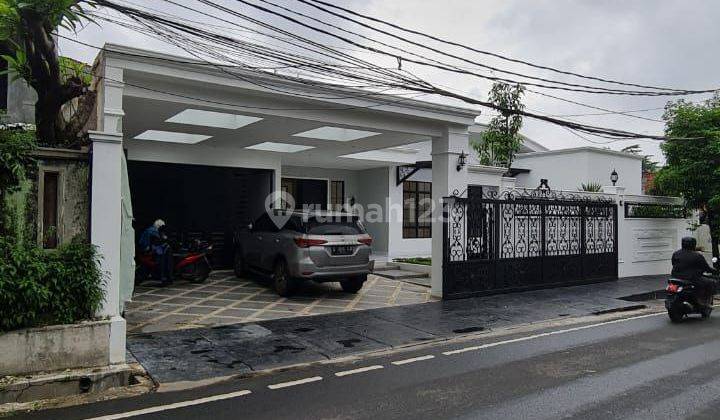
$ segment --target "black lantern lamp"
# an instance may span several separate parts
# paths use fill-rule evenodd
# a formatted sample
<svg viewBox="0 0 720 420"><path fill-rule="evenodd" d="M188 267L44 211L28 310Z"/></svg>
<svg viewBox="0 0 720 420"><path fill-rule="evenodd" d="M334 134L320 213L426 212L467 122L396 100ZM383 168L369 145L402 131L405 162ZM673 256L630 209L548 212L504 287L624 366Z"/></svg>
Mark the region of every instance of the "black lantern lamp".
<svg viewBox="0 0 720 420"><path fill-rule="evenodd" d="M461 171L462 169L466 164L467 153L466 155L464 152L465 151L461 152L458 158L456 169L457 171Z"/></svg>
<svg viewBox="0 0 720 420"><path fill-rule="evenodd" d="M614 169L611 174L610 178L613 186L615 186L619 178L619 176L615 169Z"/></svg>

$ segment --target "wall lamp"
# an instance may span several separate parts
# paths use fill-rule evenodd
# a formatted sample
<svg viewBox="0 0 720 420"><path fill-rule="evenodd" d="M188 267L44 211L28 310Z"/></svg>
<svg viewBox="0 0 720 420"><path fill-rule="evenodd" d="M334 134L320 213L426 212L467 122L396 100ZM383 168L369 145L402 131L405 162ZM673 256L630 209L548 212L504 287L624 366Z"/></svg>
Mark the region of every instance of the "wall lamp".
<svg viewBox="0 0 720 420"><path fill-rule="evenodd" d="M467 153L466 155L463 150L458 157L456 169L457 171L461 171L462 169L466 164Z"/></svg>
<svg viewBox="0 0 720 420"><path fill-rule="evenodd" d="M615 186L619 178L619 176L615 169L611 172L610 179L611 181L613 186Z"/></svg>

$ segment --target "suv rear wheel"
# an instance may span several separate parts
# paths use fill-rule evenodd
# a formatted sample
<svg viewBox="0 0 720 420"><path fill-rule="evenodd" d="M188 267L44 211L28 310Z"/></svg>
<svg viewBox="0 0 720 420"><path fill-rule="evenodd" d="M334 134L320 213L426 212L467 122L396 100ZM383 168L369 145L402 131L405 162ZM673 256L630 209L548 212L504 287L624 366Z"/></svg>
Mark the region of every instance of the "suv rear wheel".
<svg viewBox="0 0 720 420"><path fill-rule="evenodd" d="M367 275L356 277L350 279L341 281L340 283L343 290L348 293L357 293L363 287L364 283L367 279Z"/></svg>
<svg viewBox="0 0 720 420"><path fill-rule="evenodd" d="M272 279L275 290L282 297L286 297L291 296L295 292L297 285L297 281L289 276L286 262L280 258L275 264L272 275Z"/></svg>

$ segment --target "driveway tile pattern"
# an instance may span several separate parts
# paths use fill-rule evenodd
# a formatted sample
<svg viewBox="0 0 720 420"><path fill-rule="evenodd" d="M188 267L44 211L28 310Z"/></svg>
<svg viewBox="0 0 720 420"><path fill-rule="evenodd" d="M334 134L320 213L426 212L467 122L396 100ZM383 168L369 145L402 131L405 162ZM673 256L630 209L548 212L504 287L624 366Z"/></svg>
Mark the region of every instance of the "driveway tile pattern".
<svg viewBox="0 0 720 420"><path fill-rule="evenodd" d="M600 311L629 309L639 303L617 299L626 296L663 289L666 279L662 276L627 279L615 282L448 301L436 301L424 304L393 306L361 311L335 312L314 316L290 316L289 302L276 303L272 309L256 309L252 317L259 320L252 323L237 324L238 317L214 315L200 319L197 323L214 326L207 328L192 328L170 331L138 333L129 336L127 342L130 352L159 383L199 380L283 367L306 362L316 362L373 350L381 350L439 339L447 339L469 333L568 316L582 316Z"/></svg>
<svg viewBox="0 0 720 420"><path fill-rule="evenodd" d="M202 284L179 282L170 287L160 288L157 283L149 282L137 287L132 302L128 303L125 314L129 333L142 333L252 322L263 320L313 315L423 303L431 301L430 288L371 275L361 291L356 294L344 293L338 283L323 283L304 282L296 295L289 298L281 298L262 280L237 279L231 271L216 271Z"/></svg>

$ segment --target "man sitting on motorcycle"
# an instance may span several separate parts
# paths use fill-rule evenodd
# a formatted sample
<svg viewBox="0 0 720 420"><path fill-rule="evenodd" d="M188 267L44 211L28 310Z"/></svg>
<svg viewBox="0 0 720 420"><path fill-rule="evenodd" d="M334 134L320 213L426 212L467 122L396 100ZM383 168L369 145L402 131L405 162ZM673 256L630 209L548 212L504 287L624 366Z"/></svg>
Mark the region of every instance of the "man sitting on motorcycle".
<svg viewBox="0 0 720 420"><path fill-rule="evenodd" d="M705 272L716 274L718 271L710 266L702 255L696 251L696 240L692 237L683 237L681 244L681 249L675 252L672 257L672 268L671 277L679 279L689 281L695 284L701 295L708 298L715 292L715 282L703 276Z"/></svg>
<svg viewBox="0 0 720 420"><path fill-rule="evenodd" d="M145 253L151 253L159 268L159 274L161 282L163 286L172 284L173 278L173 268L172 253L170 247L167 243L167 237L165 234L165 222L161 219L157 219L152 225L144 230L139 239L139 246L141 251Z"/></svg>

